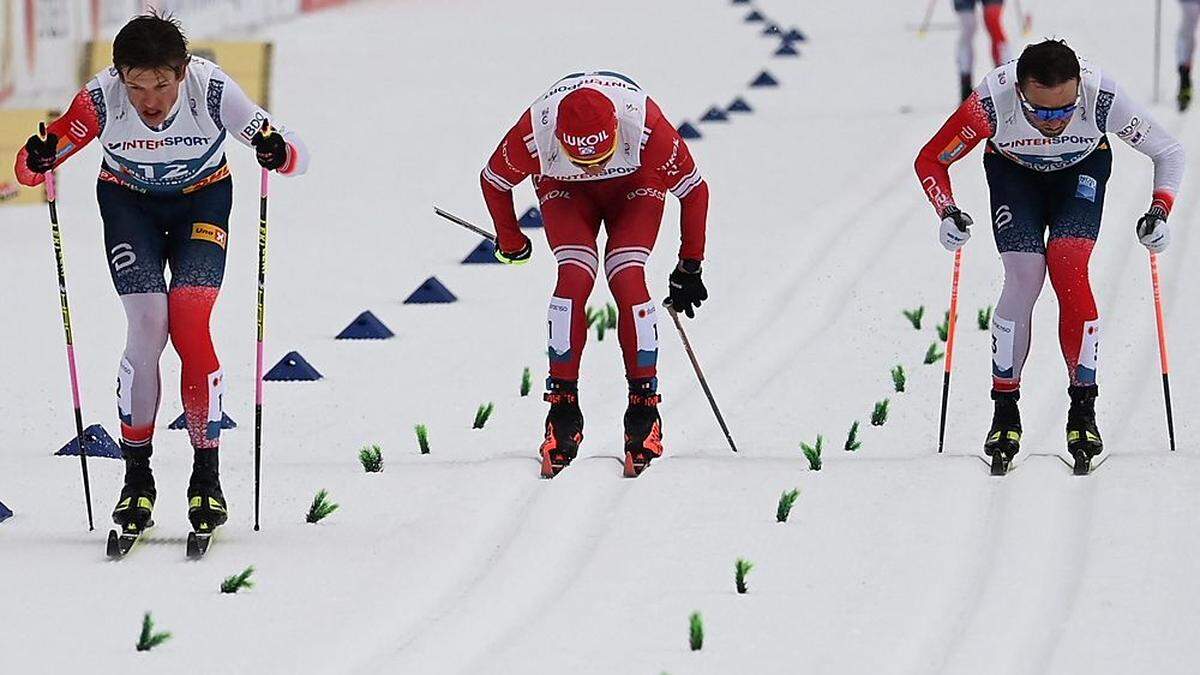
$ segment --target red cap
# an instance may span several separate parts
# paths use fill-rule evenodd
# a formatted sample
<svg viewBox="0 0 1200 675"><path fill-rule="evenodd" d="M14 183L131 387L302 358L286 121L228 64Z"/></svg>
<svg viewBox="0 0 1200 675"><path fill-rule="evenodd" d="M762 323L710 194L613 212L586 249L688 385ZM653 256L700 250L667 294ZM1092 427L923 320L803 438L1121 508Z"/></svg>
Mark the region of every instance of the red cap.
<svg viewBox="0 0 1200 675"><path fill-rule="evenodd" d="M616 110L611 100L597 89L581 88L565 96L559 104L556 131L556 136L570 158L578 163L599 163L609 158L615 152L618 123Z"/></svg>

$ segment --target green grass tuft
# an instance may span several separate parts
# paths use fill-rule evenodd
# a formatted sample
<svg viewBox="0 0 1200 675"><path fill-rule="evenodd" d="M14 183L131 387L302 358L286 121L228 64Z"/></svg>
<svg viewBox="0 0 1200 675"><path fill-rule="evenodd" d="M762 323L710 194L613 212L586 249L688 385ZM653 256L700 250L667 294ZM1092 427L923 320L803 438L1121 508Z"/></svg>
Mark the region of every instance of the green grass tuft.
<svg viewBox="0 0 1200 675"><path fill-rule="evenodd" d="M382 472L383 468L383 459L381 446L374 444L361 448L358 456L365 472L372 473Z"/></svg>
<svg viewBox="0 0 1200 675"><path fill-rule="evenodd" d="M585 317L587 325L590 329L596 323L598 319L603 318L604 315L602 310L597 310L590 305L585 308Z"/></svg>
<svg viewBox="0 0 1200 675"><path fill-rule="evenodd" d="M948 340L949 328L949 311L946 311L943 322L936 327L937 332L940 341L945 342Z"/></svg>
<svg viewBox="0 0 1200 675"><path fill-rule="evenodd" d="M754 567L753 563L742 558L737 558L735 566L735 580L737 592L741 594L747 593L748 588L746 584L746 576Z"/></svg>
<svg viewBox="0 0 1200 675"><path fill-rule="evenodd" d="M145 612L142 626L138 642L136 644L137 651L148 651L164 643L172 637L171 632L154 632L154 624L150 612Z"/></svg>
<svg viewBox="0 0 1200 675"><path fill-rule="evenodd" d="M414 427L418 442L421 454L430 454L430 450L427 427L423 424L419 424Z"/></svg>
<svg viewBox="0 0 1200 675"><path fill-rule="evenodd" d="M871 418L871 424L874 426L883 426L887 420L890 401L886 398L875 403Z"/></svg>
<svg viewBox="0 0 1200 675"><path fill-rule="evenodd" d="M936 342L930 345L924 357L923 362L926 365L932 365L944 357L944 353L940 351Z"/></svg>
<svg viewBox="0 0 1200 675"><path fill-rule="evenodd" d="M704 631L702 615L698 612L693 612L689 618L689 642L691 651L698 651L702 649L704 640Z"/></svg>
<svg viewBox="0 0 1200 675"><path fill-rule="evenodd" d="M473 429L482 429L485 425L494 410L494 405L491 401L486 404L482 404L478 407L473 424Z"/></svg>
<svg viewBox="0 0 1200 675"><path fill-rule="evenodd" d="M239 574L227 577L221 585L220 589L222 593L236 593L240 590L245 589L250 589L254 587L254 583L248 579L255 571L253 566L249 566Z"/></svg>
<svg viewBox="0 0 1200 675"><path fill-rule="evenodd" d="M315 523L319 522L339 508L339 505L328 500L328 494L325 489L321 489L315 496L306 517L307 523Z"/></svg>
<svg viewBox="0 0 1200 675"><path fill-rule="evenodd" d="M779 523L783 523L787 522L791 510L799 496L799 489L793 489L791 490L782 492L779 499L776 516Z"/></svg>
<svg viewBox="0 0 1200 675"><path fill-rule="evenodd" d="M849 430L848 436L844 448L845 451L857 451L862 445L858 438L859 428L860 424L856 419L853 423Z"/></svg>
<svg viewBox="0 0 1200 675"><path fill-rule="evenodd" d="M901 364L897 364L891 371L891 375L893 382L894 390L898 393L903 393L906 389L906 375L903 367Z"/></svg>
<svg viewBox="0 0 1200 675"><path fill-rule="evenodd" d="M802 442L801 447L804 454L808 460L810 465L810 469L816 471L821 470L822 466L821 456L823 448L823 436L818 434L815 445L811 446Z"/></svg>
<svg viewBox="0 0 1200 675"><path fill-rule="evenodd" d="M915 330L920 330L925 309L923 305L913 310L903 310L903 314L911 323Z"/></svg>
<svg viewBox="0 0 1200 675"><path fill-rule="evenodd" d="M605 309L606 317L606 324L608 329L613 330L617 328L618 313L616 307L609 303L606 303Z"/></svg>
<svg viewBox="0 0 1200 675"><path fill-rule="evenodd" d="M993 308L990 304L986 309L982 309L978 310L977 319L979 330L984 331L990 330L991 322L992 320Z"/></svg>
<svg viewBox="0 0 1200 675"><path fill-rule="evenodd" d="M531 372L529 367L525 367L523 371L520 389L520 396L524 397L528 396L531 390Z"/></svg>

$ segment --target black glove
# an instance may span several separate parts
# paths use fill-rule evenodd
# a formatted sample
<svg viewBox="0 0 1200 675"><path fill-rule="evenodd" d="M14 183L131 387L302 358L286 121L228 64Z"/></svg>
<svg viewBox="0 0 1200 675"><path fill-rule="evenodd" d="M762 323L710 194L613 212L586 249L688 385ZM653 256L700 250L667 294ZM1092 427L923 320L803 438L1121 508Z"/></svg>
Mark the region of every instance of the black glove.
<svg viewBox="0 0 1200 675"><path fill-rule="evenodd" d="M286 142L281 134L273 131L265 135L261 129L252 137L251 142L255 149L258 163L267 170L278 170L286 164L288 157L288 150Z"/></svg>
<svg viewBox="0 0 1200 675"><path fill-rule="evenodd" d="M701 279L701 262L697 260L686 260L681 260L669 278L669 305L676 311L682 311L690 318L694 318L694 308L698 308L704 300L708 299L708 293Z"/></svg>
<svg viewBox="0 0 1200 675"><path fill-rule="evenodd" d="M495 248L494 255L497 260L505 264L516 265L521 265L529 261L532 251L531 240L523 235L523 243L522 247L515 251L504 251L497 242Z"/></svg>
<svg viewBox="0 0 1200 675"><path fill-rule="evenodd" d="M57 152L58 136L49 132L44 139L37 135L31 136L24 146L27 153L26 158L26 167L29 171L40 174L48 172L54 168Z"/></svg>

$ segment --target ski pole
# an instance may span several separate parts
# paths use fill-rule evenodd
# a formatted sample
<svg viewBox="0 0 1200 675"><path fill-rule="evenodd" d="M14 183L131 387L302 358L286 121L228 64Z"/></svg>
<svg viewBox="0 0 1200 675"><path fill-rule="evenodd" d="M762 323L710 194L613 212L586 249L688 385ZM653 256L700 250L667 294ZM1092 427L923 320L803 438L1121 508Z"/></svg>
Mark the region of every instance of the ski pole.
<svg viewBox="0 0 1200 675"><path fill-rule="evenodd" d="M1159 274L1156 254L1150 253L1150 260L1159 347L1168 433L1171 452L1176 450L1169 382L1169 365L1165 322L1163 312Z"/></svg>
<svg viewBox="0 0 1200 675"><path fill-rule="evenodd" d="M66 281L65 264L57 213L55 176L52 170L45 174L45 188L51 226L52 239L55 253L60 302L73 400L76 435L80 458L89 532L94 530L93 514L86 451L84 445L84 432L76 363ZM42 138L46 137L45 123L40 123L38 132Z"/></svg>
<svg viewBox="0 0 1200 675"><path fill-rule="evenodd" d="M703 390L722 430L733 452L738 451L705 377L702 371L686 333L676 311L669 303L669 298L664 304L674 323L680 336L686 352Z"/></svg>
<svg viewBox="0 0 1200 675"><path fill-rule="evenodd" d="M261 454L263 387L263 356L265 313L265 279L266 275L267 219L269 188L269 171L262 167L260 182L260 220L258 250L257 333L256 358L255 399L255 432L254 465L255 478L254 517L254 531L260 531ZM264 134L271 134L269 126L264 126Z"/></svg>
<svg viewBox="0 0 1200 675"><path fill-rule="evenodd" d="M952 283L950 308L948 322L947 345L945 359L944 377L941 404L938 447L938 453L943 453L947 410L955 340L957 317L958 294L962 256L961 247L955 254Z"/></svg>
<svg viewBox="0 0 1200 675"><path fill-rule="evenodd" d="M923 38L927 33L931 23L934 10L938 0L929 0L922 22L918 28L918 37Z"/></svg>
<svg viewBox="0 0 1200 675"><path fill-rule="evenodd" d="M495 243L496 239L495 235L465 220L443 210L434 205L434 212L438 215L479 235Z"/></svg>

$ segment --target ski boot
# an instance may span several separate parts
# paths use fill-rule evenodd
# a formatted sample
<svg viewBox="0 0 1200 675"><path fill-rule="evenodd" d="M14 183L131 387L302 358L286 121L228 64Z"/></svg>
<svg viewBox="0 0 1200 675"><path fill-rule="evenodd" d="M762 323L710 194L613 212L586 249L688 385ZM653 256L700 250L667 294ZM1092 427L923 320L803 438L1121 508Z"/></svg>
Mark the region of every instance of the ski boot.
<svg viewBox="0 0 1200 675"><path fill-rule="evenodd" d="M660 457L663 451L661 428L661 419L656 405L661 401L661 396L656 393L656 378L648 379L630 381L629 402L624 417L625 447L624 476L630 478L638 477L653 459Z"/></svg>
<svg viewBox="0 0 1200 675"><path fill-rule="evenodd" d="M966 101L970 96L974 89L971 74L960 74L960 101Z"/></svg>
<svg viewBox="0 0 1200 675"><path fill-rule="evenodd" d="M540 448L540 455L542 463L541 474L542 478L553 478L576 458L579 446L583 439L583 417L578 403L577 382L550 378L546 381L548 390L543 399L551 404L545 423L545 438Z"/></svg>
<svg viewBox="0 0 1200 675"><path fill-rule="evenodd" d="M1074 475L1087 475L1091 469L1091 460L1103 450L1103 444L1095 420L1094 402L1099 390L1095 384L1085 386L1070 386L1068 391L1071 401L1066 424L1067 448L1074 459Z"/></svg>
<svg viewBox="0 0 1200 675"><path fill-rule="evenodd" d="M152 453L152 446L133 447L122 441L121 448L125 463L124 486L121 491L117 505L112 514L113 521L121 528L121 535L136 536L153 525L152 512L156 496L156 489L149 461Z"/></svg>
<svg viewBox="0 0 1200 675"><path fill-rule="evenodd" d="M1190 105L1193 94L1192 85L1189 66L1179 66L1180 83L1177 98L1178 108L1180 112L1186 111Z"/></svg>
<svg viewBox="0 0 1200 675"><path fill-rule="evenodd" d="M1012 459L1019 451L1022 430L1018 406L1019 391L1003 392L993 390L990 395L994 402L994 413L991 428L984 446L985 453L991 457L991 475L1003 476L1007 473Z"/></svg>
<svg viewBox="0 0 1200 675"><path fill-rule="evenodd" d="M209 535L218 527L227 521L226 505L219 481L218 449L214 448L195 449L194 456L193 469L187 493L189 502L188 517L194 532L198 534Z"/></svg>

